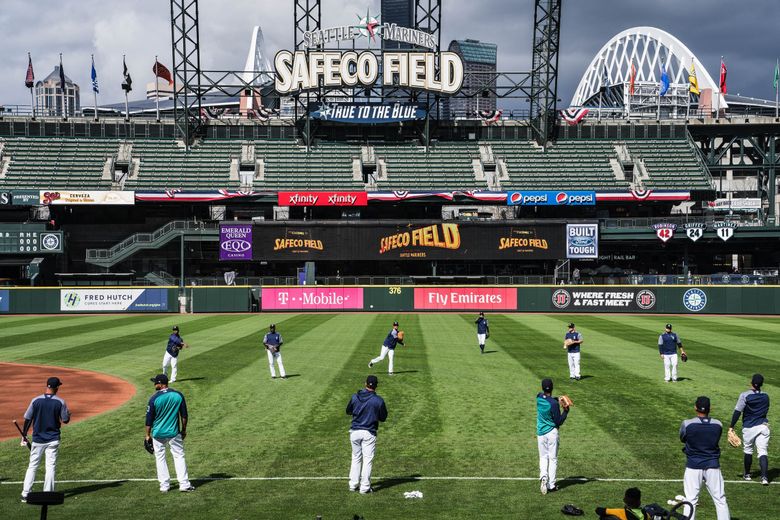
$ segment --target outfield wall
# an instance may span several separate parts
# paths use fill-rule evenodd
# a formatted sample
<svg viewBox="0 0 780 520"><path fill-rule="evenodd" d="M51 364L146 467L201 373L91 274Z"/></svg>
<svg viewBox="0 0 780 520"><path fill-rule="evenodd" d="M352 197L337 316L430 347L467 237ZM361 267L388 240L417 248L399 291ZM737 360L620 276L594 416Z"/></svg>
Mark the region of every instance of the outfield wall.
<svg viewBox="0 0 780 520"><path fill-rule="evenodd" d="M318 312L349 311L385 312L468 311L570 313L583 312L697 314L751 314L780 315L780 286L577 286L278 286L258 288L245 286L231 287L187 287L185 293L187 298L186 311L198 313L223 312ZM179 287L59 287L55 288L14 288L0 289L0 314L43 314L180 312Z"/></svg>

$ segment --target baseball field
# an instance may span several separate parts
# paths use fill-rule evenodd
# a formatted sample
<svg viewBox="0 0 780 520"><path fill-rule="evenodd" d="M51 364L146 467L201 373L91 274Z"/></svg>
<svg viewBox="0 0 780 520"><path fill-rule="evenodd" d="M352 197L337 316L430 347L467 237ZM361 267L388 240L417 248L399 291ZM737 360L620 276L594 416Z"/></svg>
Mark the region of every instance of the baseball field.
<svg viewBox="0 0 780 520"><path fill-rule="evenodd" d="M728 424L739 393L747 389L752 373L762 372L774 407L770 412L770 429L780 433L780 319L728 317L489 315L491 336L481 356L475 338L474 314L264 314L248 315L0 317L0 361L97 370L126 380L138 388L134 397L115 410L64 427L57 472L58 490L66 492L65 504L51 509L49 519L79 518L298 519L335 519L486 518L561 519L560 507L570 502L585 510L587 519L598 505L620 505L625 487L640 486L644 503L662 503L681 493L685 461L678 435L681 420L694 416L693 403L698 394L711 397L713 416ZM175 323L190 347L180 355L179 380L170 386L186 395L190 419L185 447L194 493L159 493L153 459L142 447L146 401L155 390L149 378L159 372L168 333ZM390 415L379 431L373 481L376 492L367 496L347 491L350 451L346 403L371 372L379 376L378 392L386 401ZM721 460L732 519L780 519L780 438L770 441L770 486L741 481L742 451L728 446L724 435ZM555 395L568 394L575 403L561 432L559 464L560 491L543 496L539 493L535 398L542 377L555 379ZM0 517L38 519L38 508L18 502L29 453L15 439L0 442ZM666 322L671 320L691 359L680 367L680 382L665 384L656 341ZM289 379L271 380L261 337L273 321L285 340L282 352ZM377 354L394 318L406 334L406 346L397 348L395 375L388 378L386 360L369 370L366 363ZM583 336L581 381L570 382L562 339L571 318ZM699 520L715 519L713 504L705 490L700 497ZM62 398L79 391L79 381L63 377ZM28 398L11 404L13 415L21 420ZM29 392L43 393L45 380L30 382ZM404 491L421 490L422 499L404 499Z"/></svg>

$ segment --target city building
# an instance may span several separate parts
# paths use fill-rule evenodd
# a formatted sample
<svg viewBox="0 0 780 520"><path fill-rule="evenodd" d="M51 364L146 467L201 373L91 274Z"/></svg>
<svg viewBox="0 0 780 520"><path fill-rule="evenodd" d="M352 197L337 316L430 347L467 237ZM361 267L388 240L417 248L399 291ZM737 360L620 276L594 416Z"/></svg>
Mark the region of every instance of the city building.
<svg viewBox="0 0 780 520"><path fill-rule="evenodd" d="M390 24L394 23L403 27L415 27L415 0L381 0L381 12L380 23L385 24ZM382 40L382 46L383 50L411 49L411 45L399 42Z"/></svg>
<svg viewBox="0 0 780 520"><path fill-rule="evenodd" d="M448 50L457 53L461 58L464 64L464 82L461 91L470 96L444 100L444 118L475 117L478 111L492 111L496 109L496 98L494 91L496 85L495 76L497 61L497 45L472 39L454 40L450 43Z"/></svg>
<svg viewBox="0 0 780 520"><path fill-rule="evenodd" d="M36 114L43 116L61 116L66 114L73 117L80 109L80 88L66 74L65 79L65 109L63 112L63 94L60 88L60 66L55 66L53 70L44 80L36 82L35 87Z"/></svg>

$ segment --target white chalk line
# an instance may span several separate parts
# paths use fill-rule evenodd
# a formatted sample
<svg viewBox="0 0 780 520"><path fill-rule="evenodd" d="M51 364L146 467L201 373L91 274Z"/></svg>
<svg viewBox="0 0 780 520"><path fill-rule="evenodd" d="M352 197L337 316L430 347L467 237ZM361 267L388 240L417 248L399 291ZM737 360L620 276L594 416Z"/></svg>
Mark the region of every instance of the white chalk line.
<svg viewBox="0 0 780 520"><path fill-rule="evenodd" d="M373 480L378 483L384 480L401 480L411 482L424 481L538 481L538 477L508 477L486 476L394 476L386 477L374 476ZM190 478L191 481L324 481L348 480L347 476L272 476L270 477L202 477ZM580 482L620 482L629 483L633 482L656 483L683 483L682 479L619 478L578 477L561 478L557 481ZM60 484L118 483L127 482L157 482L157 478L117 478L111 479L56 480ZM758 484L758 481L747 481L741 480L725 480L724 483L735 484ZM24 481L0 481L0 485L21 485ZM780 485L780 482L771 482L770 485Z"/></svg>

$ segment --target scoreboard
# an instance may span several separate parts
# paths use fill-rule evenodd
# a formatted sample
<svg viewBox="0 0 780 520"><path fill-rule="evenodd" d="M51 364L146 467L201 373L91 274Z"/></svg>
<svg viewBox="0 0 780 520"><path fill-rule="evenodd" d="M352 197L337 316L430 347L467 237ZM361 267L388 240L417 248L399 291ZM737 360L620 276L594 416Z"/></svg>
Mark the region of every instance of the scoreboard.
<svg viewBox="0 0 780 520"><path fill-rule="evenodd" d="M61 231L46 231L44 224L0 224L0 255L17 254L50 254L63 252L63 236Z"/></svg>

